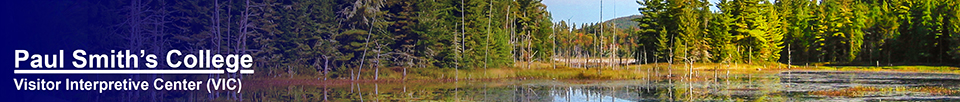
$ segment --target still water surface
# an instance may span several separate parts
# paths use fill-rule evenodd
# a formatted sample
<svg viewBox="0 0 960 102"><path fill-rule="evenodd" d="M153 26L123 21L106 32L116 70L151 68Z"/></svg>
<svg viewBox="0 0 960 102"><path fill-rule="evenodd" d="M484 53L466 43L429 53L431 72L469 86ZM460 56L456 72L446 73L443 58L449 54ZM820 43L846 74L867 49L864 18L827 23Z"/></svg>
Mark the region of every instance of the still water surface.
<svg viewBox="0 0 960 102"><path fill-rule="evenodd" d="M784 71L777 73L705 76L689 77L671 77L654 80L637 79L633 80L560 80L538 79L533 80L515 79L451 81L417 81L366 83L308 84L286 85L280 84L254 88L244 95L253 99L249 101L477 101L572 102L595 101L614 102L655 101L898 101L918 101L922 100L947 101L960 101L960 95L955 91L960 89L960 75L952 74L926 73L878 72L798 71Z"/></svg>

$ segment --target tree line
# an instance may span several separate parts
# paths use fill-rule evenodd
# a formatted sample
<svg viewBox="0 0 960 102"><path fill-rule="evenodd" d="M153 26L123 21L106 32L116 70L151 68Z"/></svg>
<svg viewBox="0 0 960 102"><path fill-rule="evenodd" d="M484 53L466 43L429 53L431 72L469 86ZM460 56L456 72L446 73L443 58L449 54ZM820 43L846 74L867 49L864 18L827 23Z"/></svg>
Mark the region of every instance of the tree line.
<svg viewBox="0 0 960 102"><path fill-rule="evenodd" d="M144 49L153 53L171 49L192 50L209 49L217 53L248 53L254 55L259 76L300 75L358 79L361 74L376 76L383 69L451 69L472 69L514 67L514 63L527 63L525 67L536 61L550 62L555 58L583 59L600 58L635 58L641 63L675 62L736 63L769 62L794 63L820 62L863 63L928 63L947 64L960 62L960 31L957 1L945 0L824 0L820 1L800 0L733 0L712 4L704 0L639 0L641 17L632 20L639 23L636 28L619 27L618 22L574 23L563 21L554 23L541 0L225 0L168 1L164 0L132 0L112 2L74 2L78 5L94 5L75 10L86 15L77 16L80 21L96 25L70 31L99 36L87 36L95 46L89 49ZM720 10L710 10L713 5Z"/></svg>
<svg viewBox="0 0 960 102"><path fill-rule="evenodd" d="M207 48L214 53L246 53L255 56L257 76L302 75L357 79L361 76L377 76L379 71L384 71L388 68L402 68L405 73L407 68L468 69L511 67L514 62L530 62L549 58L553 53L553 24L544 4L537 0L200 0L182 1L160 0L123 0L111 2L72 2L85 7L80 10L90 25L84 34L94 35L92 49L145 49L151 52L178 49L190 52Z"/></svg>
<svg viewBox="0 0 960 102"><path fill-rule="evenodd" d="M635 51L650 51L648 52L634 52L655 55L646 58L671 61L735 63L763 61L784 63L807 62L868 63L868 65L883 63L919 64L917 63L956 65L960 58L960 26L958 26L960 5L954 0L785 0L725 0L715 4L711 4L704 0L643 0L638 2L641 6L639 10L643 17L633 20L640 23L636 32L637 42L644 47L640 47ZM720 10L711 10L710 6L715 6Z"/></svg>

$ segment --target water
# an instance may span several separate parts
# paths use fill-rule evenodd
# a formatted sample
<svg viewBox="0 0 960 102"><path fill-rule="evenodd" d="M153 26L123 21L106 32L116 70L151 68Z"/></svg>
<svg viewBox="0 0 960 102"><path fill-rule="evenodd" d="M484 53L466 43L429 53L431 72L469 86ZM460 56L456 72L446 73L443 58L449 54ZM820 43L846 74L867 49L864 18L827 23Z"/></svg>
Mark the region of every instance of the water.
<svg viewBox="0 0 960 102"><path fill-rule="evenodd" d="M441 80L433 81L377 82L358 83L322 81L298 83L290 83L271 81L249 89L244 96L253 101L474 101L575 102L587 101L620 102L645 101L883 101L891 100L908 101L928 100L945 101L960 101L960 95L954 91L960 90L960 76L953 74L872 72L790 71L778 73L688 77L668 77L657 80L530 80L515 79L450 81ZM857 92L848 95L843 92Z"/></svg>

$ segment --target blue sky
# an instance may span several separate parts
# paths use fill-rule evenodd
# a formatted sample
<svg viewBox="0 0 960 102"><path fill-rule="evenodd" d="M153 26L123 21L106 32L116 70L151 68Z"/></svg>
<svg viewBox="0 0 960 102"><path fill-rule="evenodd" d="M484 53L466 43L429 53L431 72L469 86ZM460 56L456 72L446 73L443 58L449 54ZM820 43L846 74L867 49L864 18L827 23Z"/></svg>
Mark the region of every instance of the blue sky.
<svg viewBox="0 0 960 102"><path fill-rule="evenodd" d="M603 20L600 19L600 0L544 0L541 2L547 6L547 10L551 12L554 22L558 22L565 19L569 23L593 23L608 20L613 18L626 16L633 15L640 15L638 10L639 6L636 2L636 0L603 0ZM714 3L718 2L718 0L708 0L709 2Z"/></svg>

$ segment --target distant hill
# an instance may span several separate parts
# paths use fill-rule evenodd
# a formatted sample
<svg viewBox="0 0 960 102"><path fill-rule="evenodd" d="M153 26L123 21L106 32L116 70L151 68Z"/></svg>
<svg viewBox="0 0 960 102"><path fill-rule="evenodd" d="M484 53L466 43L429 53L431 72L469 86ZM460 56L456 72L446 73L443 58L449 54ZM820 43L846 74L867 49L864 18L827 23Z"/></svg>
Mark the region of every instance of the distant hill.
<svg viewBox="0 0 960 102"><path fill-rule="evenodd" d="M605 23L612 23L616 24L616 27L620 29L632 29L638 26L639 23L637 22L632 21L632 19L643 17L640 15L630 15L632 16L628 16L620 17L605 21L602 22ZM596 29L597 27L598 29L597 25L593 25L598 23L590 23L585 27L581 27L577 29L590 28Z"/></svg>
<svg viewBox="0 0 960 102"><path fill-rule="evenodd" d="M632 15L630 16L620 17L613 19L605 21L603 22L606 23L615 23L617 28L624 29L626 29L636 27L640 23L632 21L632 19L643 17L640 15Z"/></svg>

